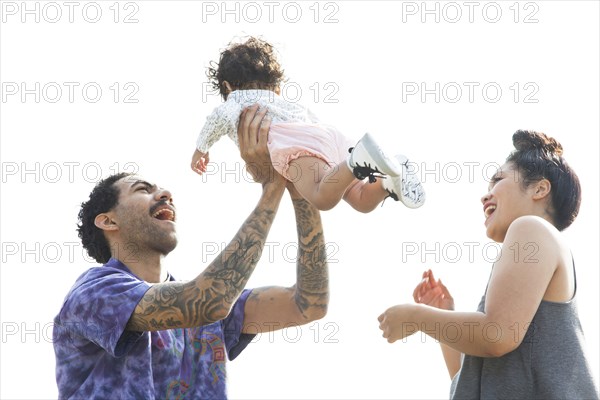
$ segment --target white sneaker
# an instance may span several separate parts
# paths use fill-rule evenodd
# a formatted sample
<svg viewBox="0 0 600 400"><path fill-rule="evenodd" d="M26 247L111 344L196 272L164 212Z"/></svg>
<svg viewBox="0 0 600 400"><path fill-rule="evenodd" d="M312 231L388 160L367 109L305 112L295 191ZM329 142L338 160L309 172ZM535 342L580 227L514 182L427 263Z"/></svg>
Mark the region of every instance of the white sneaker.
<svg viewBox="0 0 600 400"><path fill-rule="evenodd" d="M413 209L421 207L424 203L426 198L424 189L417 175L414 171L411 171L408 165L408 159L403 155L396 155L396 159L402 167L402 174L398 177L389 177L382 180L383 187L395 201L400 201L406 206Z"/></svg>
<svg viewBox="0 0 600 400"><path fill-rule="evenodd" d="M366 133L358 142L355 147L349 149L350 155L347 160L348 165L357 179L362 180L368 177L371 183L375 182L377 177L376 172L380 177L383 175L388 175L392 177L398 177L402 175L402 168L395 159L388 157L378 145L370 134Z"/></svg>

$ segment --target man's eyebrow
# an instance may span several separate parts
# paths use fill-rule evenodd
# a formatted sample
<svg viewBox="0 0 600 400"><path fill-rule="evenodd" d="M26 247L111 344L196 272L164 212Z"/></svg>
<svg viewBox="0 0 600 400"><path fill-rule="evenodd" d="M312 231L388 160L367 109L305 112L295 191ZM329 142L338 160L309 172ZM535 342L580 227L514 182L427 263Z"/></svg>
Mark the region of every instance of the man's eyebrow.
<svg viewBox="0 0 600 400"><path fill-rule="evenodd" d="M143 180L137 180L133 182L130 187L133 188L137 185L139 184L147 186L153 188L157 186L155 185Z"/></svg>

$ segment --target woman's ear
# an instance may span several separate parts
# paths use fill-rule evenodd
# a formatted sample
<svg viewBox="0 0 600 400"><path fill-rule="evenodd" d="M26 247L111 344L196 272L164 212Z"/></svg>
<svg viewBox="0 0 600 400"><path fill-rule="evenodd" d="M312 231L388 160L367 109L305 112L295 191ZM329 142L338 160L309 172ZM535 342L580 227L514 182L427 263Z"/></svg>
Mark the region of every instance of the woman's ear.
<svg viewBox="0 0 600 400"><path fill-rule="evenodd" d="M548 179L543 179L541 180L535 184L535 190L533 194L533 199L538 200L542 199L549 195L551 190L551 184Z"/></svg>
<svg viewBox="0 0 600 400"><path fill-rule="evenodd" d="M232 93L233 89L231 85L228 81L223 81L223 86L224 86L226 90L226 94Z"/></svg>
<svg viewBox="0 0 600 400"><path fill-rule="evenodd" d="M116 222L111 218L111 214L109 213L102 213L97 215L94 221L95 226L102 230L107 231L115 231L119 229L119 228Z"/></svg>

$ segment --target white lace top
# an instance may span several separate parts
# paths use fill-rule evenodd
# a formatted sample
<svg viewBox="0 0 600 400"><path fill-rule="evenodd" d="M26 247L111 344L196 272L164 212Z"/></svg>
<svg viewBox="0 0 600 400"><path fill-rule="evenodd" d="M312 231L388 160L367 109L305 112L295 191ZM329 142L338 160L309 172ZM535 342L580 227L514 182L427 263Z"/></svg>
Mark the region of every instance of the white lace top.
<svg viewBox="0 0 600 400"><path fill-rule="evenodd" d="M240 115L242 110L246 107L255 104L268 108L267 116L268 114L274 123L281 122L297 122L318 123L317 117L307 108L295 103L290 103L272 91L266 90L250 89L252 90L237 90L230 93L226 101L215 109L207 118L207 120L198 137L196 146L199 151L206 152L223 136L228 135L238 146L237 129Z"/></svg>

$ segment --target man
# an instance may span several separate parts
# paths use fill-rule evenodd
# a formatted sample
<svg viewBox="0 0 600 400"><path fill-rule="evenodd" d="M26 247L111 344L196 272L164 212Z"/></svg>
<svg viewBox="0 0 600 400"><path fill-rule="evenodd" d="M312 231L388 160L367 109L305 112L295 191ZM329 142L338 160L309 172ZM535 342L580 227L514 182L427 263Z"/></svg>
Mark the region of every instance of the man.
<svg viewBox="0 0 600 400"><path fill-rule="evenodd" d="M161 267L161 260L176 247L176 213L171 193L135 175L122 174L110 177L98 184L80 211L79 234L88 253L104 266L89 269L75 283L55 320L54 343L57 363L56 370L60 398L108 398L115 399L146 398L226 398L225 353L232 360L246 347L259 327L304 324L324 317L328 302L328 274L320 213L289 186L296 216L299 243L296 285L290 288L276 287L248 290L244 288L257 263L286 186L286 181L272 169L266 144L269 122L263 120L266 111L253 107L241 116L238 130L241 154L255 180L262 183L263 191L257 206L225 249L203 272L190 282L177 282Z"/></svg>

